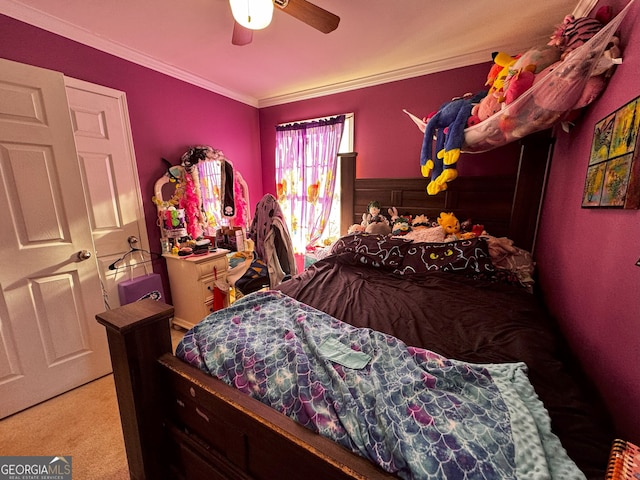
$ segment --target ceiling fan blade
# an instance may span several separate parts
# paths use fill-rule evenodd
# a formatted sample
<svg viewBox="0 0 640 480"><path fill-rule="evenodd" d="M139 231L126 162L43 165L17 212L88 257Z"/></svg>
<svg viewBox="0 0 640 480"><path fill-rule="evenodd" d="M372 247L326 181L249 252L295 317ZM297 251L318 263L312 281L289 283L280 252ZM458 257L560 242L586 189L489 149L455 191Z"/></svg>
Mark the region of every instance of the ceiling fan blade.
<svg viewBox="0 0 640 480"><path fill-rule="evenodd" d="M274 4L285 12L314 28L324 33L329 33L335 30L339 26L340 18L332 13L305 0L274 0Z"/></svg>
<svg viewBox="0 0 640 480"><path fill-rule="evenodd" d="M252 42L253 34L253 30L244 27L238 23L234 21L234 26L232 36L232 44L234 45L241 46L246 45Z"/></svg>

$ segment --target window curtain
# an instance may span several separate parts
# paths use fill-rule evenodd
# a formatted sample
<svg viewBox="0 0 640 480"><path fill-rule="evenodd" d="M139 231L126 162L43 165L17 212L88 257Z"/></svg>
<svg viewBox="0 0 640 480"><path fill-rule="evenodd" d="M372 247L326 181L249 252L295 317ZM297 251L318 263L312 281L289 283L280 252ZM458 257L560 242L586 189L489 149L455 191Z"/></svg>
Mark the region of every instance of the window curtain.
<svg viewBox="0 0 640 480"><path fill-rule="evenodd" d="M277 198L287 221L295 253L304 253L307 247L315 244L321 236L330 213L335 185L335 176L337 161L337 155L343 131L345 116L341 115L333 118L307 122L276 126L276 172Z"/></svg>

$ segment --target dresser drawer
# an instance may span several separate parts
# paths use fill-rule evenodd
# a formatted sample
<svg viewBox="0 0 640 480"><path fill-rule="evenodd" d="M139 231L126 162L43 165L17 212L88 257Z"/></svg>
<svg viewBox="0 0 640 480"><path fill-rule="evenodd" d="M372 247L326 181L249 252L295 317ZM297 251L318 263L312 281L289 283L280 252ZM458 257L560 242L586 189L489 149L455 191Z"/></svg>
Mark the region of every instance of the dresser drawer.
<svg viewBox="0 0 640 480"><path fill-rule="evenodd" d="M201 256L182 257L166 255L172 300L174 308L174 323L185 328L190 328L212 312L215 304L218 309L228 306L228 299L226 289L226 278L228 263L226 255L228 251L220 249L216 252ZM222 287L221 297L214 298L214 291L217 279L218 284Z"/></svg>
<svg viewBox="0 0 640 480"><path fill-rule="evenodd" d="M211 300L213 297L213 290L215 286L215 282L213 278L205 280L201 282L201 298L207 301Z"/></svg>
<svg viewBox="0 0 640 480"><path fill-rule="evenodd" d="M226 256L219 258L211 259L207 261L201 262L196 262L196 269L198 278L203 279L210 276L214 278L217 272L218 279L225 277L228 266L228 262Z"/></svg>
<svg viewBox="0 0 640 480"><path fill-rule="evenodd" d="M201 298L207 301L213 298L214 293L214 289L216 286L216 281L212 278L205 281L201 282ZM218 277L217 283L219 288L226 294L228 293L228 287L224 278Z"/></svg>

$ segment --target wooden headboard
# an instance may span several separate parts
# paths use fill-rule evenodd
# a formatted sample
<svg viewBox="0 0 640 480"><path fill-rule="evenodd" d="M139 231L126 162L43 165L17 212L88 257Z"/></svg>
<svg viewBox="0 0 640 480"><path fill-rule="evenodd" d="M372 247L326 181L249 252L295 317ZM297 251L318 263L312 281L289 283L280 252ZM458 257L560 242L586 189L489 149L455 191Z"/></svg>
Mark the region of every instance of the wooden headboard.
<svg viewBox="0 0 640 480"><path fill-rule="evenodd" d="M550 132L546 131L526 137L522 141L517 176L462 176L449 183L447 190L433 196L426 193L428 179L420 177L414 178L355 178L356 153L341 154L341 233L346 234L348 227L355 223L360 223L370 201L378 200L382 207L382 213L386 214L389 207L396 207L400 216L424 214L434 221L442 211L452 212L462 221L469 218L475 223L483 224L490 234L497 237L507 236L518 246L533 253L535 244L540 212L553 143Z"/></svg>

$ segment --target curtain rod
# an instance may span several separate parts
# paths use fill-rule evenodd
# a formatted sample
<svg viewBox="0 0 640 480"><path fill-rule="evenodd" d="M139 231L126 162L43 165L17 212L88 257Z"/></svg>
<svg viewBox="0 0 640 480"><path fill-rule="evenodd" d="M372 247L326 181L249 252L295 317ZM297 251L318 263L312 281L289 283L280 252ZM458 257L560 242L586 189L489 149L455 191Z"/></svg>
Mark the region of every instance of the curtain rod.
<svg viewBox="0 0 640 480"><path fill-rule="evenodd" d="M300 120L296 121L291 121L283 123L277 125L277 127L287 126L295 124L311 122L328 119L341 115L345 115L345 119L349 119L354 117L354 113L352 111L351 113L331 115L327 116L319 117L311 119Z"/></svg>

